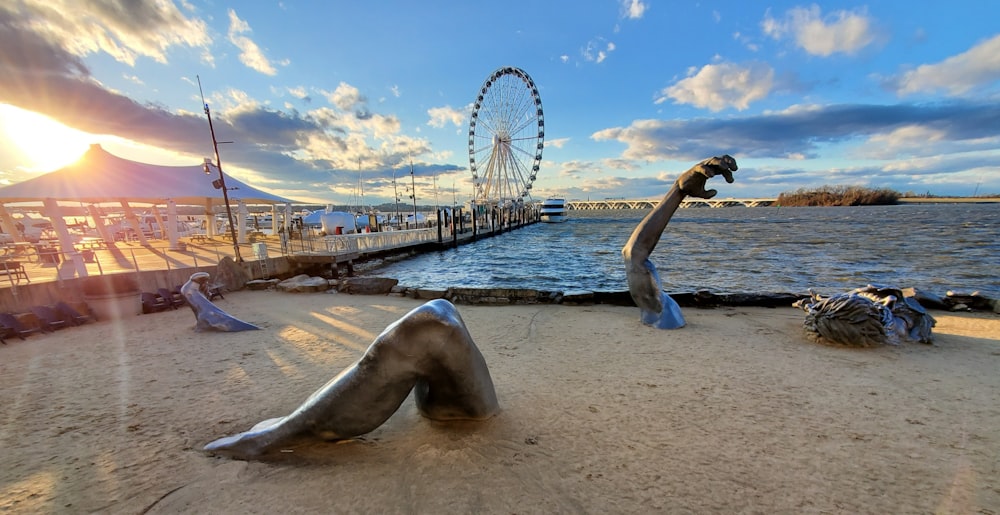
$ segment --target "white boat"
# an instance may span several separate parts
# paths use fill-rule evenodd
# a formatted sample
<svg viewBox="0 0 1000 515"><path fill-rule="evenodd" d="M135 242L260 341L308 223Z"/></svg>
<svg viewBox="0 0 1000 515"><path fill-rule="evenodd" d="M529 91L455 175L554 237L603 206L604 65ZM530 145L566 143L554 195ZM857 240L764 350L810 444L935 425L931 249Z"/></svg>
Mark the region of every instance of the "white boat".
<svg viewBox="0 0 1000 515"><path fill-rule="evenodd" d="M566 201L560 198L548 198L542 202L540 209L540 219L542 222L553 223L564 222L568 220Z"/></svg>

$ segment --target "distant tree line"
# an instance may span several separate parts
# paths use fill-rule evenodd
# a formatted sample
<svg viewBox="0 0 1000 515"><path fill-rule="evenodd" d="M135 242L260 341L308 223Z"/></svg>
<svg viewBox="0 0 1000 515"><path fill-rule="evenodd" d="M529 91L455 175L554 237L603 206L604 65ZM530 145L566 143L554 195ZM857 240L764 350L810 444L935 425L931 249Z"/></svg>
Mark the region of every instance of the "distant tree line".
<svg viewBox="0 0 1000 515"><path fill-rule="evenodd" d="M897 191L885 188L869 188L858 186L824 186L816 189L808 189L802 188L792 192L785 192L778 195L777 204L781 206L849 206L872 205L895 205L901 196Z"/></svg>

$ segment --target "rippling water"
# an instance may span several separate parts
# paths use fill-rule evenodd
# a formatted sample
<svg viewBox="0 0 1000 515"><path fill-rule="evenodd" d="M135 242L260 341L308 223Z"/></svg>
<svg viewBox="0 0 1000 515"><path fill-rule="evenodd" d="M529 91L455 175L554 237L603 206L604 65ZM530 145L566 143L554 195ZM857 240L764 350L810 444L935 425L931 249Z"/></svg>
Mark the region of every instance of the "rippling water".
<svg viewBox="0 0 1000 515"><path fill-rule="evenodd" d="M1000 204L937 204L888 206L787 208L691 208L678 210L663 235L652 256L667 292L684 292L705 289L718 293L805 292L809 287L827 294L875 283L899 287L913 286L942 296L949 289L966 293L977 290L992 298L1000 297ZM458 287L490 287L529 288L552 291L625 291L627 287L620 250L647 210L620 211L570 211L571 220L561 224L538 224L446 251L424 254L375 269L366 274L397 278L405 286L435 288Z"/></svg>

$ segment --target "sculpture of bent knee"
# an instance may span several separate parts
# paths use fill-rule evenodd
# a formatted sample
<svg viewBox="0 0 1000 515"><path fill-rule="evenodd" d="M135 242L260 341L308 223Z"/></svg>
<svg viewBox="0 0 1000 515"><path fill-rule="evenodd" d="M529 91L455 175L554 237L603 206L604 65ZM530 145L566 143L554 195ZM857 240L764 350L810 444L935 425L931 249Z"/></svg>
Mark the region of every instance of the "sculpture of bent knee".
<svg viewBox="0 0 1000 515"><path fill-rule="evenodd" d="M207 282L209 274L205 272L198 272L193 274L180 290L195 315L197 321L195 331L202 331L213 330L227 332L234 332L248 330L257 330L259 327L233 317L218 307L209 300L207 293L208 289Z"/></svg>
<svg viewBox="0 0 1000 515"><path fill-rule="evenodd" d="M370 432L383 424L398 408L413 389L417 406L423 416L434 420L487 419L500 410L487 365L455 307L449 301L438 299L419 306L388 326L374 341L359 360L345 369L310 396L288 416L263 421L245 432L213 441L205 447L206 451L241 458L257 456L299 437L314 436L328 440L346 439Z"/></svg>
<svg viewBox="0 0 1000 515"><path fill-rule="evenodd" d="M661 282L655 266L649 258L667 225L683 199L688 195L703 198L713 198L717 193L715 189L706 190L704 186L708 179L721 174L729 184L734 181L732 173L738 169L735 159L728 155L723 155L704 160L680 175L666 195L636 227L621 252L623 257L630 294L641 312L641 323L662 329L683 328L685 321L677 303L663 291Z"/></svg>

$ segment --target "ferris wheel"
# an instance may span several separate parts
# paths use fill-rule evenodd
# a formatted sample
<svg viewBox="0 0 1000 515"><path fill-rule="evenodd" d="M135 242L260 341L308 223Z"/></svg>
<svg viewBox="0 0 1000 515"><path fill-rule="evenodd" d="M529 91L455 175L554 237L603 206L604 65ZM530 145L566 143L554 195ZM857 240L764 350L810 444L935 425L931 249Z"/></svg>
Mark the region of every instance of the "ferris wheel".
<svg viewBox="0 0 1000 515"><path fill-rule="evenodd" d="M475 203L482 205L503 205L521 202L526 198L530 199L530 191L539 171L544 143L544 120L541 100L536 85L526 72L516 67L501 67L492 73L483 83L473 107L469 129L469 149L470 167L475 190Z"/></svg>

